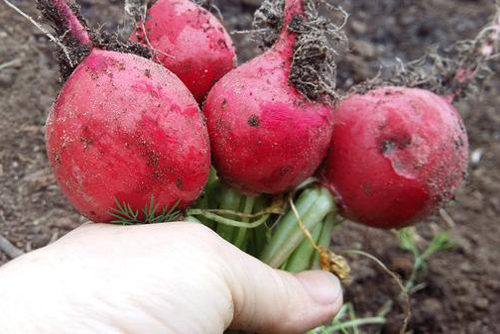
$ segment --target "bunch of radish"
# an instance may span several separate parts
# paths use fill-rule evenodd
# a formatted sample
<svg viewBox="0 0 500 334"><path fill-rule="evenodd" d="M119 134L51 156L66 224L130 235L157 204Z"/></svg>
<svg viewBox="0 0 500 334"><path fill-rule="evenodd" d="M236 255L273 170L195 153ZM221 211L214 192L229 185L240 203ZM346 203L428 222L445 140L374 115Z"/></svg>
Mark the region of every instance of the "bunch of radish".
<svg viewBox="0 0 500 334"><path fill-rule="evenodd" d="M236 68L236 53L229 35L214 15L191 0L157 0L137 24L128 44L88 29L74 3L66 0L37 0L38 8L56 31L65 82L49 116L46 129L47 152L59 186L80 213L95 222L136 223L163 222L178 219L201 222L217 231L222 237L274 267L294 271L325 267L324 255L316 250L327 249L339 214L353 221L375 228L400 228L421 221L448 202L463 182L467 170L468 142L464 125L452 102L474 75L477 68L466 62L454 72L453 81L461 88L438 94L429 89L382 84L363 92L355 92L343 97L335 89L335 43L345 40L340 28L320 16L316 7L321 0L265 0L255 19L270 32L265 39L268 49L260 56ZM481 60L486 61L493 52L500 31L498 18L482 41Z"/></svg>

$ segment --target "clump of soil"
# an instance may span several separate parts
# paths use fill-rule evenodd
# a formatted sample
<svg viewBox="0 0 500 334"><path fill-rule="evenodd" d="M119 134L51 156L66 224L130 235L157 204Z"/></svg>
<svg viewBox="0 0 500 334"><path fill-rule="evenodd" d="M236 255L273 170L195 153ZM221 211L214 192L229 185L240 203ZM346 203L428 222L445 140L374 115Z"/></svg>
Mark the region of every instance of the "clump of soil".
<svg viewBox="0 0 500 334"><path fill-rule="evenodd" d="M485 85L481 94L458 104L467 127L474 159L471 163L469 183L458 194L455 204L448 207L447 211L454 221L446 223L439 215L418 226L418 233L422 237L421 246L440 231L449 230L458 246L452 250L440 253L430 258L425 274L418 279L425 284L412 298L413 317L409 326L413 333L496 334L500 309L500 249L498 245L500 238L500 172L500 116L498 112L500 84L498 75ZM60 87L58 68L54 54L56 47L39 31L0 2L0 132L0 233L20 248L27 251L44 246L79 225L82 221L59 191L49 167L44 145L44 127L46 116ZM492 16L494 4L489 0L436 0L428 1L406 0L342 0L337 3L352 15L347 26L351 52L343 55L337 65L338 85L344 89L375 76L381 68L398 64L397 57L405 62L422 57L426 49L436 45L449 46L455 41L473 37ZM378 257L404 278L409 278L412 266L412 255L397 248L397 240L392 232L375 230L347 223L334 232L334 249L361 249ZM354 282L346 291L346 300L354 303L358 317L373 316L388 299L395 299L399 292L393 281L375 265L366 259L350 257ZM116 31L124 24L123 1L93 0L79 0L83 14L92 28ZM214 2L223 13L229 31L251 29L252 14L260 4L260 0L219 0ZM240 60L245 61L259 53L249 34L234 34ZM384 326L383 333L398 333L403 307L398 303L388 317L389 323ZM38 17L34 2L19 2L20 7L34 17ZM8 261L7 256L0 252L0 265ZM492 70L499 74L500 64L493 64ZM375 332L374 328L364 328L366 334Z"/></svg>
<svg viewBox="0 0 500 334"><path fill-rule="evenodd" d="M59 48L57 52L61 78L64 82L68 78L85 57L91 52L91 47L82 43L67 31L70 29L66 21L66 18L62 17L58 10L51 1L45 0L36 0L36 6L42 16L44 21L52 27L55 33L55 37L60 40L65 49ZM76 3L68 5L91 38L93 47L99 48L105 50L114 51L122 53L130 53L138 55L145 58L151 58L151 53L148 48L138 43L121 41L117 33L111 33L97 29L90 29L81 11L81 7Z"/></svg>

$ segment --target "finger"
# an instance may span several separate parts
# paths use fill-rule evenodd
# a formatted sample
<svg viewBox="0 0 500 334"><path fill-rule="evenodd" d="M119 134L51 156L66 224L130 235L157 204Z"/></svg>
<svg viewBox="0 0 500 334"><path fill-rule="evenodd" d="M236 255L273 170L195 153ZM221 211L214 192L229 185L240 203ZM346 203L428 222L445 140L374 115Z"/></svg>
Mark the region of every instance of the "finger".
<svg viewBox="0 0 500 334"><path fill-rule="evenodd" d="M296 275L269 267L261 262L230 245L226 245L223 251L226 261L226 273L228 284L232 294L234 310L231 326L232 328L261 333L302 333L323 323L333 318L340 308L343 302L341 286L338 280L334 275L321 271L310 271Z"/></svg>

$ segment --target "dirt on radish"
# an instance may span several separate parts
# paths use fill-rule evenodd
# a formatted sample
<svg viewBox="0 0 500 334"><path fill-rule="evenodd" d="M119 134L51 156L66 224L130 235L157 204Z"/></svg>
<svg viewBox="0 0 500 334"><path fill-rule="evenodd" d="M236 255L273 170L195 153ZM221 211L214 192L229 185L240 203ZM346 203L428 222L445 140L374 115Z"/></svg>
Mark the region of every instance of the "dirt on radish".
<svg viewBox="0 0 500 334"><path fill-rule="evenodd" d="M428 239L440 230L450 230L459 245L454 250L443 252L430 259L427 274L420 279L427 285L413 296L412 305L414 315L410 327L414 333L497 333L500 304L497 297L500 292L500 251L497 244L500 239L500 172L500 116L498 112L500 81L496 79L486 86L481 97L460 103L459 107L468 129L473 159L470 170L470 181L457 196L457 204L446 209L457 225L453 227L438 215L429 219L429 224L422 224L417 229L423 239ZM43 126L54 97L60 89L57 66L52 55L55 48L43 34L14 14L0 1L0 233L24 250L41 247L75 227L80 220L57 187L45 155ZM425 48L435 44L448 45L459 39L472 38L493 12L492 0L471 1L441 0L426 1L368 0L345 0L342 7L352 14L348 27L353 52L338 63L339 75L338 84L345 87L375 75L381 65L394 64L397 56L406 61L421 57ZM412 265L411 255L398 249L395 237L391 232L379 231L348 223L336 231L335 246L341 248L360 248L379 257L403 277L409 277ZM347 293L346 300L354 301L359 317L373 315L387 299L396 297L398 290L386 275L369 261L358 258L351 262L354 281ZM82 0L83 11L90 21L104 23L109 30L116 29L123 18L122 1ZM259 2L255 0L218 0L218 4L225 17L227 30L250 28L252 14ZM258 53L247 34L234 35L241 62ZM396 306L383 333L398 333L402 310ZM22 9L36 17L33 1L17 1ZM0 252L0 263L6 263L7 257ZM492 68L498 73L500 66Z"/></svg>
<svg viewBox="0 0 500 334"><path fill-rule="evenodd" d="M457 110L444 98L426 90L400 87L381 87L362 94L353 94L340 102L334 113L334 130L328 155L320 171L323 183L336 195L342 214L356 222L364 223L370 226L384 228L398 228L423 219L453 199L455 192L466 179L468 156L468 141L465 128Z"/></svg>

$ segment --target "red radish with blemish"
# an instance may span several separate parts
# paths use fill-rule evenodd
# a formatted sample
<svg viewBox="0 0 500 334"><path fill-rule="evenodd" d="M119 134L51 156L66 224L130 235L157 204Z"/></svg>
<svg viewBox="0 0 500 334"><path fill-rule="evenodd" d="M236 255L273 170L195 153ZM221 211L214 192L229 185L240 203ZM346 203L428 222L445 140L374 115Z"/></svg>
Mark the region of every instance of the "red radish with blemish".
<svg viewBox="0 0 500 334"><path fill-rule="evenodd" d="M500 16L498 12L495 18L478 36L468 48L458 46L447 51L451 54L446 62L441 62L441 55L434 54L406 65L404 71L391 80L393 84L407 86L401 87L380 86L363 93L353 94L344 99L335 110L335 124L329 153L321 172L323 184L336 196L343 214L354 221L378 228L398 228L418 222L437 210L452 199L466 176L468 157L468 140L465 128L459 113L452 103L475 85L479 72L487 72L487 61L493 58L500 33Z"/></svg>
<svg viewBox="0 0 500 334"><path fill-rule="evenodd" d="M108 222L114 219L109 213L115 206L115 200L128 203L133 209L141 210L151 202L152 195L159 209L170 208L177 204L180 209L194 202L201 193L209 175L210 157L208 134L198 104L188 90L176 76L160 65L134 54L104 50L100 47L95 47L85 28L76 18L73 7L69 7L65 0L49 1L39 1L39 6L49 19L55 17L62 31L68 30L72 38L79 43L79 51L88 49L88 53L78 64L65 83L48 118L46 130L47 152L57 180L62 190L77 210L86 217L97 222Z"/></svg>
<svg viewBox="0 0 500 334"><path fill-rule="evenodd" d="M323 186L303 191L297 201L297 211L305 227L313 231L318 224L326 224L328 214L337 212L354 221L376 228L400 228L421 220L449 201L460 186L466 173L468 154L468 145L466 132L459 114L447 99L425 90L399 87L382 87L363 94L354 94L341 101L334 113L335 118L329 151L319 175ZM288 213L263 251L261 259L273 267L280 267L304 239L304 232L298 227L296 215Z"/></svg>
<svg viewBox="0 0 500 334"><path fill-rule="evenodd" d="M363 94L357 94L347 97L335 111L335 124L329 152L321 173L323 182L335 195L339 203L341 213L353 220L370 226L382 228L398 228L419 221L453 198L455 191L460 187L466 173L468 154L468 143L464 125L457 111L446 99L426 90L400 87L382 87Z"/></svg>
<svg viewBox="0 0 500 334"><path fill-rule="evenodd" d="M221 78L236 66L236 52L229 34L215 16L205 9L189 0L158 0L147 10L145 22L139 22L137 30L131 36L131 40L139 42L151 48L154 54L154 58L179 77L193 94L199 103L203 102L211 87Z"/></svg>

